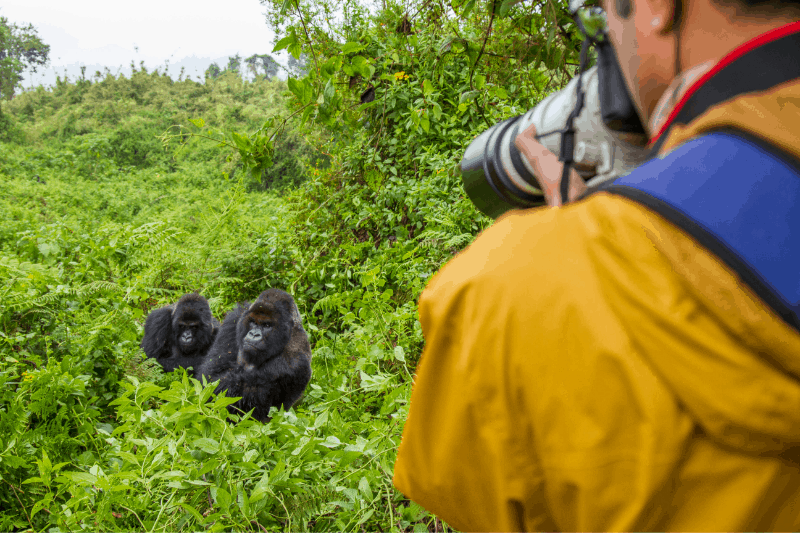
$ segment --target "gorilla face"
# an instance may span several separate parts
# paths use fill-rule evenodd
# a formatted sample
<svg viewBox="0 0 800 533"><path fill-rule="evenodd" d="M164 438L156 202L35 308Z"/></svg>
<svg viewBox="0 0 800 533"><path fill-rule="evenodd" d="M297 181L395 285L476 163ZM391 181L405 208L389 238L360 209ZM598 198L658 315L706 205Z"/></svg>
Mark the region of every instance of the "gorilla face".
<svg viewBox="0 0 800 533"><path fill-rule="evenodd" d="M259 297L249 308L247 312L241 317L237 326L237 337L240 341L237 360L240 365L260 366L282 353L290 337L292 321L289 309L285 309L285 302Z"/></svg>
<svg viewBox="0 0 800 533"><path fill-rule="evenodd" d="M202 362L218 333L219 324L213 317L207 300L199 294L192 293L184 295L175 305L165 306L154 310L149 313L145 323L144 336L140 344L147 357L156 359L165 371L169 372L181 367L197 369Z"/></svg>
<svg viewBox="0 0 800 533"><path fill-rule="evenodd" d="M210 311L206 302L195 298L185 296L177 303L172 319L172 330L175 337L174 343L183 355L192 355L209 347L213 339L213 326Z"/></svg>

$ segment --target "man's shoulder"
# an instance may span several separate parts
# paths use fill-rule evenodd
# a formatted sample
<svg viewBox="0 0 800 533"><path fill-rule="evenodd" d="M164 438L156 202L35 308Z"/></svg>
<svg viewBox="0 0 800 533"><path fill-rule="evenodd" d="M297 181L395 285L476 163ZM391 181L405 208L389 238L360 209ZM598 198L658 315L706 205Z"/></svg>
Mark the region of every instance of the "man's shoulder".
<svg viewBox="0 0 800 533"><path fill-rule="evenodd" d="M800 260L800 160L763 139L740 130L725 129L707 133L676 148L661 158L652 160L605 187L605 191L634 201L670 223L723 263L789 324L800 330L800 278L795 267Z"/></svg>
<svg viewBox="0 0 800 533"><path fill-rule="evenodd" d="M441 298L465 293L490 294L497 298L525 299L531 297L530 290L533 286L540 297L548 292L566 298L570 293L579 296L581 286L598 277L607 276L608 261L622 261L616 274L624 277L626 266L643 260L654 251L652 241L655 235L676 230L638 204L614 195L600 193L562 208L542 208L509 212L475 239L472 244L446 264L433 278L423 297Z"/></svg>

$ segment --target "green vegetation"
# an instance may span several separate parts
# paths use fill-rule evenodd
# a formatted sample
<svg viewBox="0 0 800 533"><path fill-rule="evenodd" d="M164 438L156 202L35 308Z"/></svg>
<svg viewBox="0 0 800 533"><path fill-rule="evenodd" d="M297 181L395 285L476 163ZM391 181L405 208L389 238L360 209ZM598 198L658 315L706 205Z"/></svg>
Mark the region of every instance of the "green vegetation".
<svg viewBox="0 0 800 533"><path fill-rule="evenodd" d="M5 106L9 120L0 134L0 336L0 529L62 530L438 530L445 526L392 488L392 469L410 394L411 378L423 344L415 303L431 274L489 224L463 195L456 166L467 143L488 124L522 112L570 77L577 39L560 3L487 5L470 0L460 7L421 1L407 12L391 2L373 16L352 2L267 5L283 38L279 43L303 63L303 79L244 82L230 71L202 85L138 69L130 79L101 74L23 93ZM225 400L182 373L167 375L143 357L138 346L146 313L190 291L200 290L219 319L237 302L250 299L272 286L294 294L314 347L313 377L302 404L264 424L248 420L226 424ZM358 97L372 88L375 99L362 105Z"/></svg>

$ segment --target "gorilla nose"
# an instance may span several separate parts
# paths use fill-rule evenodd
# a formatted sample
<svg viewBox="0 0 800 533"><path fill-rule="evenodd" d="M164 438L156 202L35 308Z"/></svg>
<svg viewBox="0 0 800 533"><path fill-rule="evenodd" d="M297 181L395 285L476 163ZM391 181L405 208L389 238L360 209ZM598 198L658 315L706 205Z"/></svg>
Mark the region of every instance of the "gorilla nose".
<svg viewBox="0 0 800 533"><path fill-rule="evenodd" d="M261 340L262 338L262 333L258 330L254 329L254 330L249 331L245 339L251 342L257 342Z"/></svg>
<svg viewBox="0 0 800 533"><path fill-rule="evenodd" d="M192 340L192 336L191 332L187 331L181 335L181 336L180 340L185 343L190 343Z"/></svg>

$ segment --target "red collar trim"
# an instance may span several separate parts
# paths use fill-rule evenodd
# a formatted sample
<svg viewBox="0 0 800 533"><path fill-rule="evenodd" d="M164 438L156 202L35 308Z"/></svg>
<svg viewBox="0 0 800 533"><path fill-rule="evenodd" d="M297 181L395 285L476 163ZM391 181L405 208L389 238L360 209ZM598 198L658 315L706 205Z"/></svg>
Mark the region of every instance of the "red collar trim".
<svg viewBox="0 0 800 533"><path fill-rule="evenodd" d="M699 89L706 82L720 71L745 54L763 45L800 31L800 20L766 32L741 45L733 50L721 60L717 64L694 83L686 92L670 114L667 119L658 132L656 136L649 141L648 146L656 142L667 129L686 103Z"/></svg>

